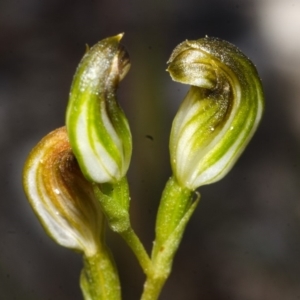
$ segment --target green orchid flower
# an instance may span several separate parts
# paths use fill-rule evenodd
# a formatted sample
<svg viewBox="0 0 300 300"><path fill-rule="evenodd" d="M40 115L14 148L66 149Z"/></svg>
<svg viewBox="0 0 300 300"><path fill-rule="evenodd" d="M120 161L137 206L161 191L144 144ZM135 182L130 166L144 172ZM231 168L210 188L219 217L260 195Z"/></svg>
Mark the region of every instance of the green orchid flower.
<svg viewBox="0 0 300 300"><path fill-rule="evenodd" d="M171 165L175 176L181 186L194 190L200 186L218 181L228 173L247 145L254 133L262 117L264 106L264 99L261 82L254 65L243 53L230 43L219 39L206 37L195 41L185 41L175 48L168 62L168 71L174 81L192 85L178 111L172 125L170 140Z"/></svg>
<svg viewBox="0 0 300 300"><path fill-rule="evenodd" d="M120 34L119 35L105 39L99 42L86 52L78 67L72 83L66 117L66 124L71 146L80 166L81 170L88 180L98 183L116 182L122 179L125 175L128 169L131 157L132 145L131 134L127 120L117 101L116 92L119 83L127 73L130 67L129 57L124 47L118 43L124 35Z"/></svg>

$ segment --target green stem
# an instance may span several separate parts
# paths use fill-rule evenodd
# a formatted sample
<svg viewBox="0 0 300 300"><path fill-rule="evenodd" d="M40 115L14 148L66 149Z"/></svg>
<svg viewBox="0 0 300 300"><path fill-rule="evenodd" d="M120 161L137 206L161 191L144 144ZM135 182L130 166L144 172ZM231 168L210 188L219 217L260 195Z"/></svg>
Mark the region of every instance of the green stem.
<svg viewBox="0 0 300 300"><path fill-rule="evenodd" d="M157 216L156 225L156 237L152 253L152 267L151 272L148 272L141 300L157 300L162 289L171 271L173 260L182 238L186 226L199 201L200 195L194 202L192 198L194 192L186 188L182 188L177 182L175 178L171 177L167 183L162 196Z"/></svg>
<svg viewBox="0 0 300 300"><path fill-rule="evenodd" d="M145 274L149 273L152 267L152 263L143 245L136 234L135 234L134 230L131 227L125 231L121 232L120 233L120 234L132 250L136 257Z"/></svg>
<svg viewBox="0 0 300 300"><path fill-rule="evenodd" d="M83 255L84 263L84 267L81 273L80 280L80 286L85 300L121 300L121 291L120 284L116 267L112 256L104 241L104 219L103 221L102 228L101 241L100 241L97 253L91 256Z"/></svg>
<svg viewBox="0 0 300 300"><path fill-rule="evenodd" d="M109 225L112 230L117 233L120 234L132 250L135 255L145 274L147 274L151 267L151 261L144 247L136 234L132 228L130 223L129 210L130 199L129 192L129 188L126 176L119 181L115 183L108 183L100 185L94 185L94 191L95 195L99 201L103 211L107 219Z"/></svg>
<svg viewBox="0 0 300 300"><path fill-rule="evenodd" d="M144 285L144 290L142 295L141 300L154 300L158 299L159 296L166 280L168 278L157 278L153 276L148 276L146 281Z"/></svg>
<svg viewBox="0 0 300 300"><path fill-rule="evenodd" d="M166 184L165 188L163 192L158 211L156 221L156 237L153 250L152 257L154 258L161 250L162 245L167 241L170 236L174 231L182 219L193 202L192 197L194 192L186 188L182 188L174 177L171 177Z"/></svg>

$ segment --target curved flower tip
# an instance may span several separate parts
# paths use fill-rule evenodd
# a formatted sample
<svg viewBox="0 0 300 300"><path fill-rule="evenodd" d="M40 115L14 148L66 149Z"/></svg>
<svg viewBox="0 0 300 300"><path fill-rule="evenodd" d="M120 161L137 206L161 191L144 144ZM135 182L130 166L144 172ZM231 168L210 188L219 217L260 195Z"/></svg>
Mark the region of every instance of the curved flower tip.
<svg viewBox="0 0 300 300"><path fill-rule="evenodd" d="M82 174L75 158L71 150L65 126L52 132L42 139L38 144L31 152L25 164L23 176L23 183L26 195L34 211L48 234L60 245L83 252L88 256L94 255L98 249L103 217L98 202L94 197L92 184L87 181Z"/></svg>
<svg viewBox="0 0 300 300"><path fill-rule="evenodd" d="M200 186L218 181L228 173L252 137L262 116L264 105L264 100L261 82L255 67L252 63L243 53L230 43L219 39L206 37L195 41L186 41L177 46L173 52L168 62L168 70L173 80L186 84L190 83L191 87L180 108L173 122L170 139L171 164L175 176L180 185L193 190Z"/></svg>
<svg viewBox="0 0 300 300"><path fill-rule="evenodd" d="M128 54L123 46L119 42L124 34L119 35L105 39L99 42L86 52L79 65L73 80L67 109L66 124L71 146L83 173L88 180L98 183L115 182L124 177L128 169L131 157L132 147L131 133L129 127L128 122L116 99L116 91L119 83L126 75L130 67L130 63Z"/></svg>

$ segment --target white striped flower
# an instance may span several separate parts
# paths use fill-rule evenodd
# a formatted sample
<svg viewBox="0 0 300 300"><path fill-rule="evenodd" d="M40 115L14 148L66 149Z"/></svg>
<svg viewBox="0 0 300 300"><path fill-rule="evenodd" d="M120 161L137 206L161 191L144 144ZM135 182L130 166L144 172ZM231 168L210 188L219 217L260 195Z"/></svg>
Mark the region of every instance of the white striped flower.
<svg viewBox="0 0 300 300"><path fill-rule="evenodd" d="M100 238L103 228L102 224L103 220L103 215L101 211L100 206L94 195L92 183L86 180L82 174L70 147L65 126L52 132L42 139L31 152L25 163L23 177L23 183L26 195L35 213L39 219L47 233L60 245L82 252L87 256L92 256L96 254L99 248Z"/></svg>
<svg viewBox="0 0 300 300"><path fill-rule="evenodd" d="M124 78L130 67L129 57L124 47L118 44L123 35L119 35L102 40L86 52L79 65L73 80L67 109L66 124L72 149L77 159L83 173L90 181L98 183L117 182L124 177L128 169L131 157L132 147L131 132L126 118L116 99L116 92L119 82Z"/></svg>
<svg viewBox="0 0 300 300"><path fill-rule="evenodd" d="M228 173L252 137L261 119L264 106L264 100L261 82L255 67L243 53L230 43L214 38L206 38L194 41L186 41L177 46L173 52L168 62L168 70L173 80L186 84L190 84L191 88L182 103L172 125L170 140L170 147L171 163L174 175L181 186L186 187L193 190L200 186L218 181Z"/></svg>

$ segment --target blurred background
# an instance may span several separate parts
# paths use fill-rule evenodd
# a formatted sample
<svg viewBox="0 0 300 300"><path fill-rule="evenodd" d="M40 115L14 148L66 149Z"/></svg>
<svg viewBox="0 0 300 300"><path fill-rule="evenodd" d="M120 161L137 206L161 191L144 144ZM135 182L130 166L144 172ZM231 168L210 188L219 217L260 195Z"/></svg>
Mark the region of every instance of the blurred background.
<svg viewBox="0 0 300 300"><path fill-rule="evenodd" d="M175 258L173 271L160 298L164 300L226 300L300 300L300 32L300 2L296 0L168 0L161 1L79 0L66 1L55 0L0 0L0 147L1 151L0 248L0 300L81 300L82 296L78 284L82 261L80 255L56 245L44 232L32 211L24 195L21 183L22 166L31 148L47 133L63 125L69 90L73 75L87 44L91 45L106 37L125 31L123 42L131 57L132 68L120 86L118 97L128 117L133 135L134 150L129 175L132 196L131 209L133 225L149 251L153 242L155 216L162 189L171 172L169 167L168 138L172 120L188 88L172 81L165 70L168 57L176 45L186 39L197 39L208 35L225 39L239 47L256 65L264 85L266 100L266 111L259 130L241 158L228 176L218 183L200 188L202 199L188 226L180 248ZM108 242L113 252L119 269L125 300L140 299L144 277L133 255L120 237L108 232Z"/></svg>

